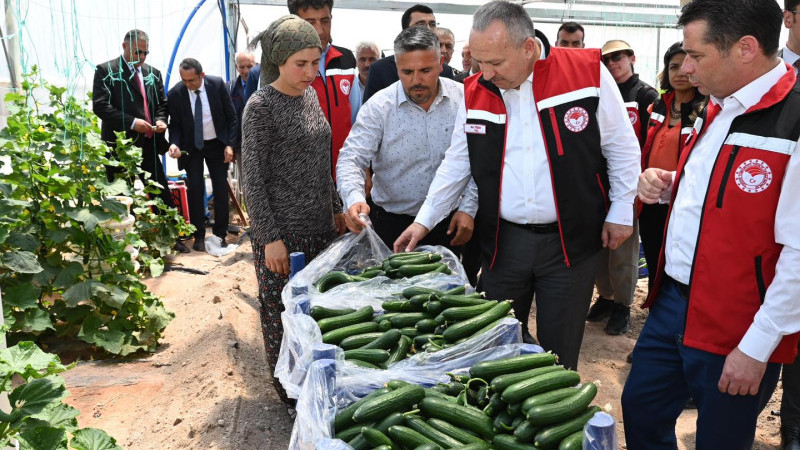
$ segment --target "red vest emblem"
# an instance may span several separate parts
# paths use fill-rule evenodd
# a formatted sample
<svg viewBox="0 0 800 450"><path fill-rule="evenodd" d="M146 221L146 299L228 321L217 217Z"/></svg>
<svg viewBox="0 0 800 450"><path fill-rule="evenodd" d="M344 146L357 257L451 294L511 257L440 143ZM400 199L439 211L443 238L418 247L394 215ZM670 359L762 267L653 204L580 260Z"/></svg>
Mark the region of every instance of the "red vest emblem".
<svg viewBox="0 0 800 450"><path fill-rule="evenodd" d="M584 108L576 106L569 109L564 116L564 124L571 132L581 132L589 125L589 114Z"/></svg>
<svg viewBox="0 0 800 450"><path fill-rule="evenodd" d="M749 159L741 164L736 170L735 175L735 179L737 186L745 192L750 193L760 193L767 189L771 184L773 177L772 171L765 161L757 159Z"/></svg>

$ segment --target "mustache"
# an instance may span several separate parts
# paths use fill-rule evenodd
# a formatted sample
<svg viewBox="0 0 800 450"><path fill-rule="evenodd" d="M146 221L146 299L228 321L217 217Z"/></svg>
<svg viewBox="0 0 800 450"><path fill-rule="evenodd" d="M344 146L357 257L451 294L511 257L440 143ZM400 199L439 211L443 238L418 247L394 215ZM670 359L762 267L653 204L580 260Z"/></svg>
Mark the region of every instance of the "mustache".
<svg viewBox="0 0 800 450"><path fill-rule="evenodd" d="M413 85L411 88L411 90L418 89L427 89L427 86L423 85Z"/></svg>

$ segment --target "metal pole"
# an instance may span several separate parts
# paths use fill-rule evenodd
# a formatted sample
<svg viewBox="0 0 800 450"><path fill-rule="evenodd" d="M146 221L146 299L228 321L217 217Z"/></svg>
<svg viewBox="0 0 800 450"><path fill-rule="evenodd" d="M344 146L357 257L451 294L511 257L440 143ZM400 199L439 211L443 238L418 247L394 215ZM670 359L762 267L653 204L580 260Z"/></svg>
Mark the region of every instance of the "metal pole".
<svg viewBox="0 0 800 450"><path fill-rule="evenodd" d="M5 29L6 35L10 37L3 44L9 70L11 83L13 89L19 89L21 85L22 71L20 59L20 38L18 30L17 15L14 8L14 4L15 0L5 0Z"/></svg>

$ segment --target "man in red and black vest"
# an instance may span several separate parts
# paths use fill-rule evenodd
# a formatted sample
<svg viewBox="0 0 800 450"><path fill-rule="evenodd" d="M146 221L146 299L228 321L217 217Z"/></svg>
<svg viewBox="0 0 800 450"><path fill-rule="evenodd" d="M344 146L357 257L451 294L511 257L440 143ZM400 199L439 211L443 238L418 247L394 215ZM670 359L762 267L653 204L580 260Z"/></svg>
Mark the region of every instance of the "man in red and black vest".
<svg viewBox="0 0 800 450"><path fill-rule="evenodd" d="M621 335L629 330L630 308L633 303L636 286L638 279L639 243L638 221L634 221L634 231L632 237L624 241L617 249L604 251L595 281L599 297L592 306L587 316L587 321L594 322L608 318L605 328L606 333L613 335ZM658 93L653 87L642 81L634 71L635 54L627 42L620 40L612 40L604 44L601 50L603 62L615 80L619 89L631 123L639 141L640 148L644 147L650 114L647 110L658 97Z"/></svg>
<svg viewBox="0 0 800 450"><path fill-rule="evenodd" d="M682 69L703 94L711 95L707 108L696 121L674 173L650 167L639 177L639 199L649 204L668 200L671 205L656 280L645 304L651 311L634 349L632 368L621 397L628 450L677 448L674 424L688 398L694 399L698 410L697 448L722 449L751 449L758 417L770 398L778 381L781 364L793 362L797 351L800 326L800 204L800 155L800 87L794 70L777 56L782 12L774 0L695 0L684 7L678 23L684 27L683 47L687 53Z"/></svg>
<svg viewBox="0 0 800 450"><path fill-rule="evenodd" d="M411 250L422 237L452 210L470 177L477 183L479 202L478 227L481 241L483 286L488 298L513 299L515 315L523 324L523 340L531 341L528 324L532 298L536 295L536 334L543 348L554 351L566 367L576 368L600 250L604 247L615 248L631 235L636 178L640 170L640 152L614 80L601 63L599 50L550 48L522 6L506 1L493 1L476 11L469 42L473 59L483 72L465 79L464 103L459 109L451 144L428 192L428 196L414 222L395 243L395 251Z"/></svg>

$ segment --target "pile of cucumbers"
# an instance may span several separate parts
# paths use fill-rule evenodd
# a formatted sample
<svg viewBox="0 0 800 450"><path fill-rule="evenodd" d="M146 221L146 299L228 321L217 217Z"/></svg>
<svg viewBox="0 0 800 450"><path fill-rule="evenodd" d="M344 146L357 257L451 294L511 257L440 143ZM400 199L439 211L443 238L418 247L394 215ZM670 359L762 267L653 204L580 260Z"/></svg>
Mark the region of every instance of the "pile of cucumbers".
<svg viewBox="0 0 800 450"><path fill-rule="evenodd" d="M395 380L339 412L334 419L335 437L346 441L356 450L375 448L383 450L433 450L455 448L466 450L494 449L501 450L557 449L562 450L580 449L582 445L583 427L600 408L590 405L598 390L594 383L579 384L580 376L575 372L556 365L556 357L548 352L481 362L471 367L468 375L449 374L452 381L426 389L403 381Z"/></svg>
<svg viewBox="0 0 800 450"><path fill-rule="evenodd" d="M403 290L401 299L386 301L382 304L385 313L375 316L373 308L368 306L355 310L350 308L338 309L313 306L309 312L319 325L324 343L337 345L344 350L345 359L362 366L373 368L385 368L389 365L404 359L410 354L423 351L433 352L456 345L474 336L487 332L511 313L511 301L485 300L477 293L464 295L465 287L461 286L444 292L428 288L414 286Z"/></svg>
<svg viewBox="0 0 800 450"><path fill-rule="evenodd" d="M442 255L434 252L418 251L417 252L397 253L391 255L383 260L381 265L367 267L354 275L343 271L332 271L324 275L315 282L315 286L319 292L323 293L341 284L364 281L380 276L385 276L392 279L407 278L428 273L438 273L451 274L451 269L442 261Z"/></svg>

